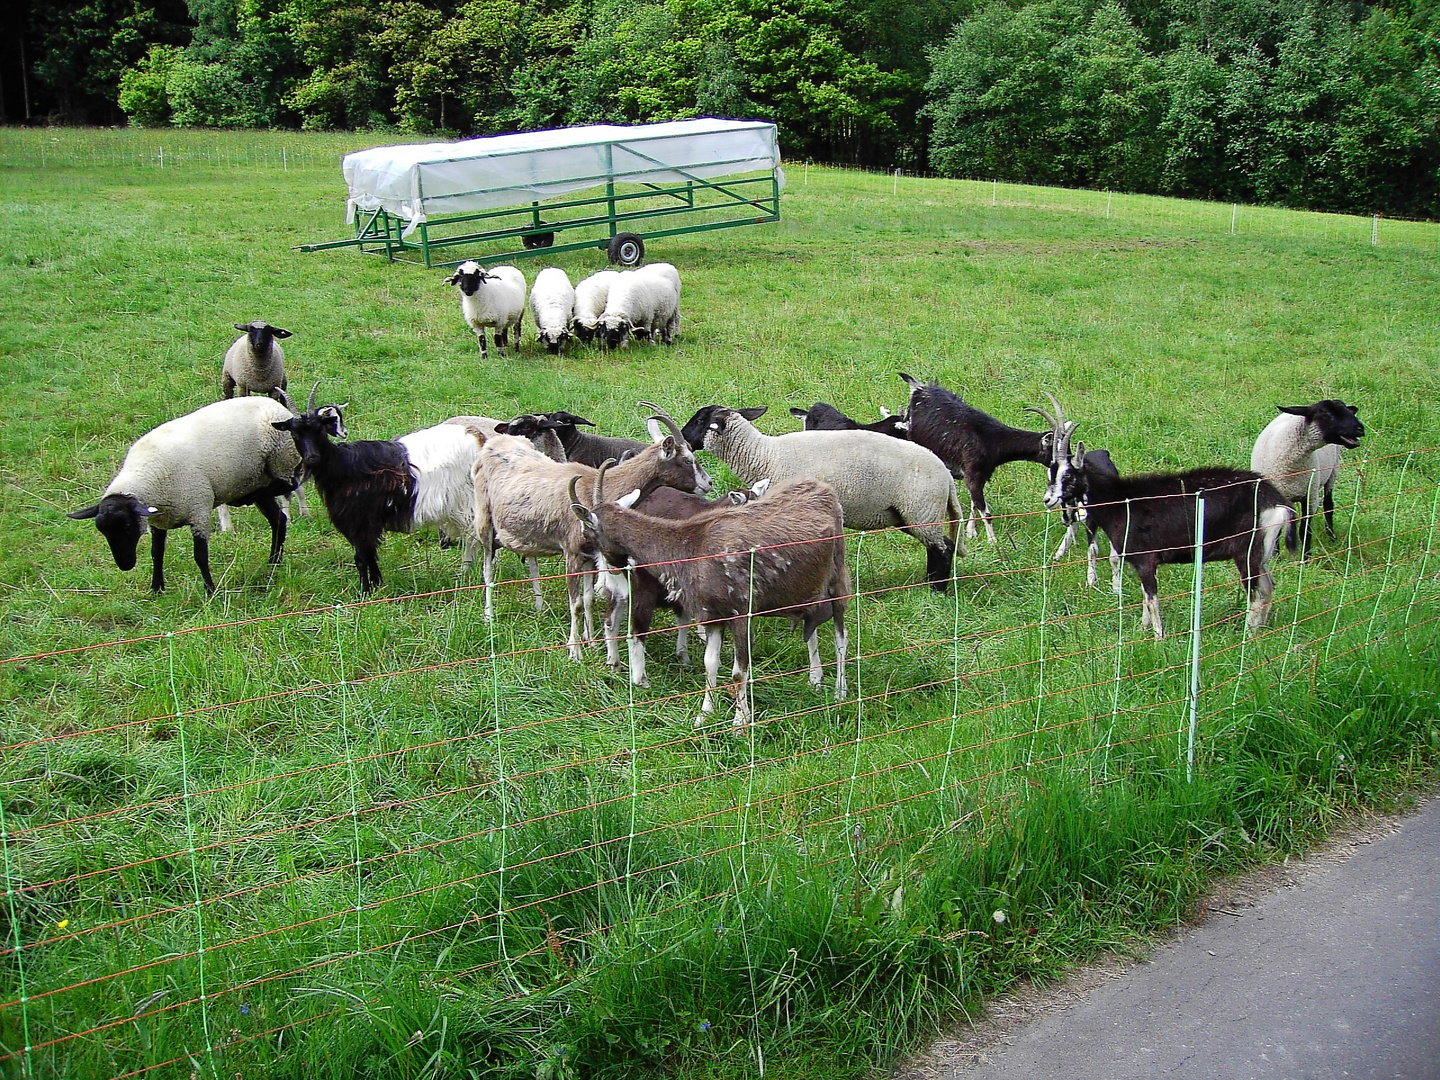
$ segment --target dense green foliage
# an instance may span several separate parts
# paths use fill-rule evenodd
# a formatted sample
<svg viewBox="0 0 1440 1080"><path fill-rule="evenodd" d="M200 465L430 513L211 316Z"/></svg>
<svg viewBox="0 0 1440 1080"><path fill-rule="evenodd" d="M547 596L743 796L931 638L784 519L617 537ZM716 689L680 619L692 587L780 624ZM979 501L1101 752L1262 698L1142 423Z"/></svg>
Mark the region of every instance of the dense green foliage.
<svg viewBox="0 0 1440 1080"><path fill-rule="evenodd" d="M1147 9L1172 6L1085 0L1044 0L1017 8L995 1L962 22L932 57L928 113L935 124L929 157L941 173L1341 209L1433 216L1440 211L1440 146L1435 129L1440 118L1440 43L1430 5L1367 6L1310 0L1280 3L1257 0L1175 5L1172 17L1146 19Z"/></svg>
<svg viewBox="0 0 1440 1080"><path fill-rule="evenodd" d="M595 122L643 122L703 115L750 116L778 122L786 156L970 176L1426 217L1440 214L1440 11L1434 0L1206 0L921 0L202 0L80 0L38 0L30 24L35 74L61 118L105 119L117 104L135 125L337 128L396 127L408 134L452 136Z"/></svg>

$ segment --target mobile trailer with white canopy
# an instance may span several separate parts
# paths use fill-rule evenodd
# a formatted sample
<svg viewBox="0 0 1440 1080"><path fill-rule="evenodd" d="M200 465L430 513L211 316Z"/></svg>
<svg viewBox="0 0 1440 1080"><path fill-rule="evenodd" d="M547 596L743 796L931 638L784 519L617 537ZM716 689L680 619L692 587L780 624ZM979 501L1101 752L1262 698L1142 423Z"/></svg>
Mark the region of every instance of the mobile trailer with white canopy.
<svg viewBox="0 0 1440 1080"><path fill-rule="evenodd" d="M502 250L483 253L487 262L596 247L607 250L611 262L635 266L644 255L643 239L779 221L783 179L775 125L763 122L707 118L636 126L601 125L525 132L453 142L379 147L346 155L342 167L348 190L347 219L355 228L354 238L300 246L304 252L351 246L395 260L417 252L426 267L462 261L448 249L498 243ZM576 231L576 240L555 244L556 233ZM589 197L565 198L586 191Z"/></svg>

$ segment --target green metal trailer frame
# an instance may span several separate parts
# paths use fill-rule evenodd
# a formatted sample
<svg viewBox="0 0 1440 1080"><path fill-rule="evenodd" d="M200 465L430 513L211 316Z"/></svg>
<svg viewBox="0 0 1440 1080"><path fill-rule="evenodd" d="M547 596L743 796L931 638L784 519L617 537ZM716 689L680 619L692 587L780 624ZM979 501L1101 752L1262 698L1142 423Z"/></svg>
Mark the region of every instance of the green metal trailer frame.
<svg viewBox="0 0 1440 1080"><path fill-rule="evenodd" d="M354 238L299 245L297 250L308 252L354 247L362 252L407 261L409 253L417 253L425 268L454 265L464 258L439 259L452 248L509 240L512 250L484 253L488 262L594 248L607 249L612 239L623 231L647 239L780 221L780 180L777 169L767 174L714 180L693 177L680 184L634 184L634 191L617 191L613 176L580 177L604 188L604 194L588 198L539 201L477 213L431 216L415 225L410 238L403 235L410 222L384 209L356 212ZM642 220L718 213L731 216L662 228L638 228ZM556 233L604 226L606 236L555 244ZM442 232L452 226L494 222L494 226L452 235ZM547 220L541 215L582 210L579 217ZM664 200L660 206L632 207L638 200ZM689 176L685 169L665 164L667 171ZM476 194L505 189L476 189Z"/></svg>

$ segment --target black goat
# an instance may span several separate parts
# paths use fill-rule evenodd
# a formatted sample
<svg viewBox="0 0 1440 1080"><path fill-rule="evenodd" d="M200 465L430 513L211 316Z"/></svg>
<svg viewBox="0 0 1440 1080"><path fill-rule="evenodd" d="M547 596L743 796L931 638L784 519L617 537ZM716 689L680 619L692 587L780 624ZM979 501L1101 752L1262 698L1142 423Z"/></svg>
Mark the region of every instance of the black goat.
<svg viewBox="0 0 1440 1080"><path fill-rule="evenodd" d="M908 422L903 415L885 415L880 420L869 423L859 423L828 403L816 401L808 411L794 407L790 408L791 415L802 421L804 430L870 430L901 439L908 439Z"/></svg>
<svg viewBox="0 0 1440 1080"><path fill-rule="evenodd" d="M290 432L305 470L314 480L333 525L353 546L362 595L383 583L376 554L384 532L408 532L431 525L443 526L452 535L464 535L467 539L462 569L470 566L475 554L472 466L483 435L478 429L442 424L389 441L365 440L333 443L334 418L314 405L317 384L311 391L305 413L271 424L275 429Z"/></svg>
<svg viewBox="0 0 1440 1080"><path fill-rule="evenodd" d="M1065 508L1106 533L1112 547L1136 570L1143 592L1142 629L1152 624L1157 640L1163 634L1155 569L1161 564L1194 561L1197 497L1205 497L1203 561L1233 558L1250 606L1248 621L1251 629L1263 626L1268 619L1275 585L1267 567L1276 549L1281 533L1294 518L1294 511L1272 484L1256 473L1221 467L1204 468L1176 474L1153 474L1125 477L1090 467L1083 441L1071 453L1071 437L1077 424L1066 421L1055 397L1049 395L1057 410L1054 416L1035 408L1052 423L1048 437L1050 480L1043 500L1048 509Z"/></svg>
<svg viewBox="0 0 1440 1080"><path fill-rule="evenodd" d="M542 414L535 414L537 418L547 420L563 445L567 460L597 468L608 460L620 460L627 451L642 450L651 444L639 440L601 435L579 431L576 425L595 426L593 422L564 410L558 410ZM528 435L527 428L511 433Z"/></svg>
<svg viewBox="0 0 1440 1080"><path fill-rule="evenodd" d="M985 485L999 466L1013 461L1027 461L1047 465L1051 455L1046 440L1047 433L1013 428L965 402L957 395L936 383L923 383L902 372L900 376L911 388L907 414L910 440L929 449L945 463L952 475L962 480L971 498L971 513L966 522L966 537L977 536L976 520L983 520L988 538L994 544L996 536L984 494Z"/></svg>
<svg viewBox="0 0 1440 1080"><path fill-rule="evenodd" d="M1054 562L1062 560L1076 537L1079 528L1083 526L1087 536L1087 584L1093 587L1098 583L1097 564L1099 552L1098 541L1099 527L1097 519L1081 516L1078 509L1061 507L1062 519L1067 528L1065 535L1055 553ZM1103 448L1086 449L1085 460L1087 469L1094 473L1103 473L1118 480L1119 472L1108 452ZM1120 593L1121 557L1112 545L1109 556L1112 572L1112 591Z"/></svg>

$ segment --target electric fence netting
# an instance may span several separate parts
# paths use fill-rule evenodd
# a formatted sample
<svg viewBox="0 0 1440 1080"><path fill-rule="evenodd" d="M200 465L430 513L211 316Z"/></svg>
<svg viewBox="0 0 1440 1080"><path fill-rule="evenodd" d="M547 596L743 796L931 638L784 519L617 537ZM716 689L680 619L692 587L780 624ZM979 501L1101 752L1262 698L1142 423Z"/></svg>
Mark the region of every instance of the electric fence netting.
<svg viewBox="0 0 1440 1080"><path fill-rule="evenodd" d="M1052 559L1063 526L1042 511L996 517L1004 554L975 570L958 558L947 595L891 565L889 550L913 561L914 543L890 530L849 536L849 697L808 686L805 649L784 618L756 619L750 726L732 727L723 683L715 716L696 726L704 673L674 661L671 627L650 633L652 689L602 668L599 649L571 663L556 613L534 614L524 579L509 583L490 625L475 585L301 610L0 660L7 710L0 742L0 817L7 930L0 945L0 1031L4 1068L21 1075L247 1075L327 1042L325 1033L376 1023L377 1002L452 992L534 1027L620 956L657 963L697 935L729 944L750 1003L743 1016L677 1016L691 1039L722 1027L764 1068L768 1033L784 1027L803 982L798 963L758 952L773 894L826 898L838 913L904 913L938 851L977 846L1007 809L1062 786L1091 793L1199 780L1280 702L1352 681L1368 667L1431 648L1440 611L1440 452L1429 449L1384 458L1352 453L1336 484L1332 540L1314 501L1315 550L1307 562L1281 551L1270 564L1277 585L1267 625L1250 629L1233 563L1183 560L1159 573L1166 638L1139 627L1140 591L1132 572L1086 587L1084 534L1064 560ZM987 911L963 914L928 946L980 961L1005 928ZM442 1019L420 1016L393 1052L424 1061L445 1038ZM1029 594L1033 621L1007 624L994 597ZM1351 762L1318 762L1342 783Z"/></svg>

